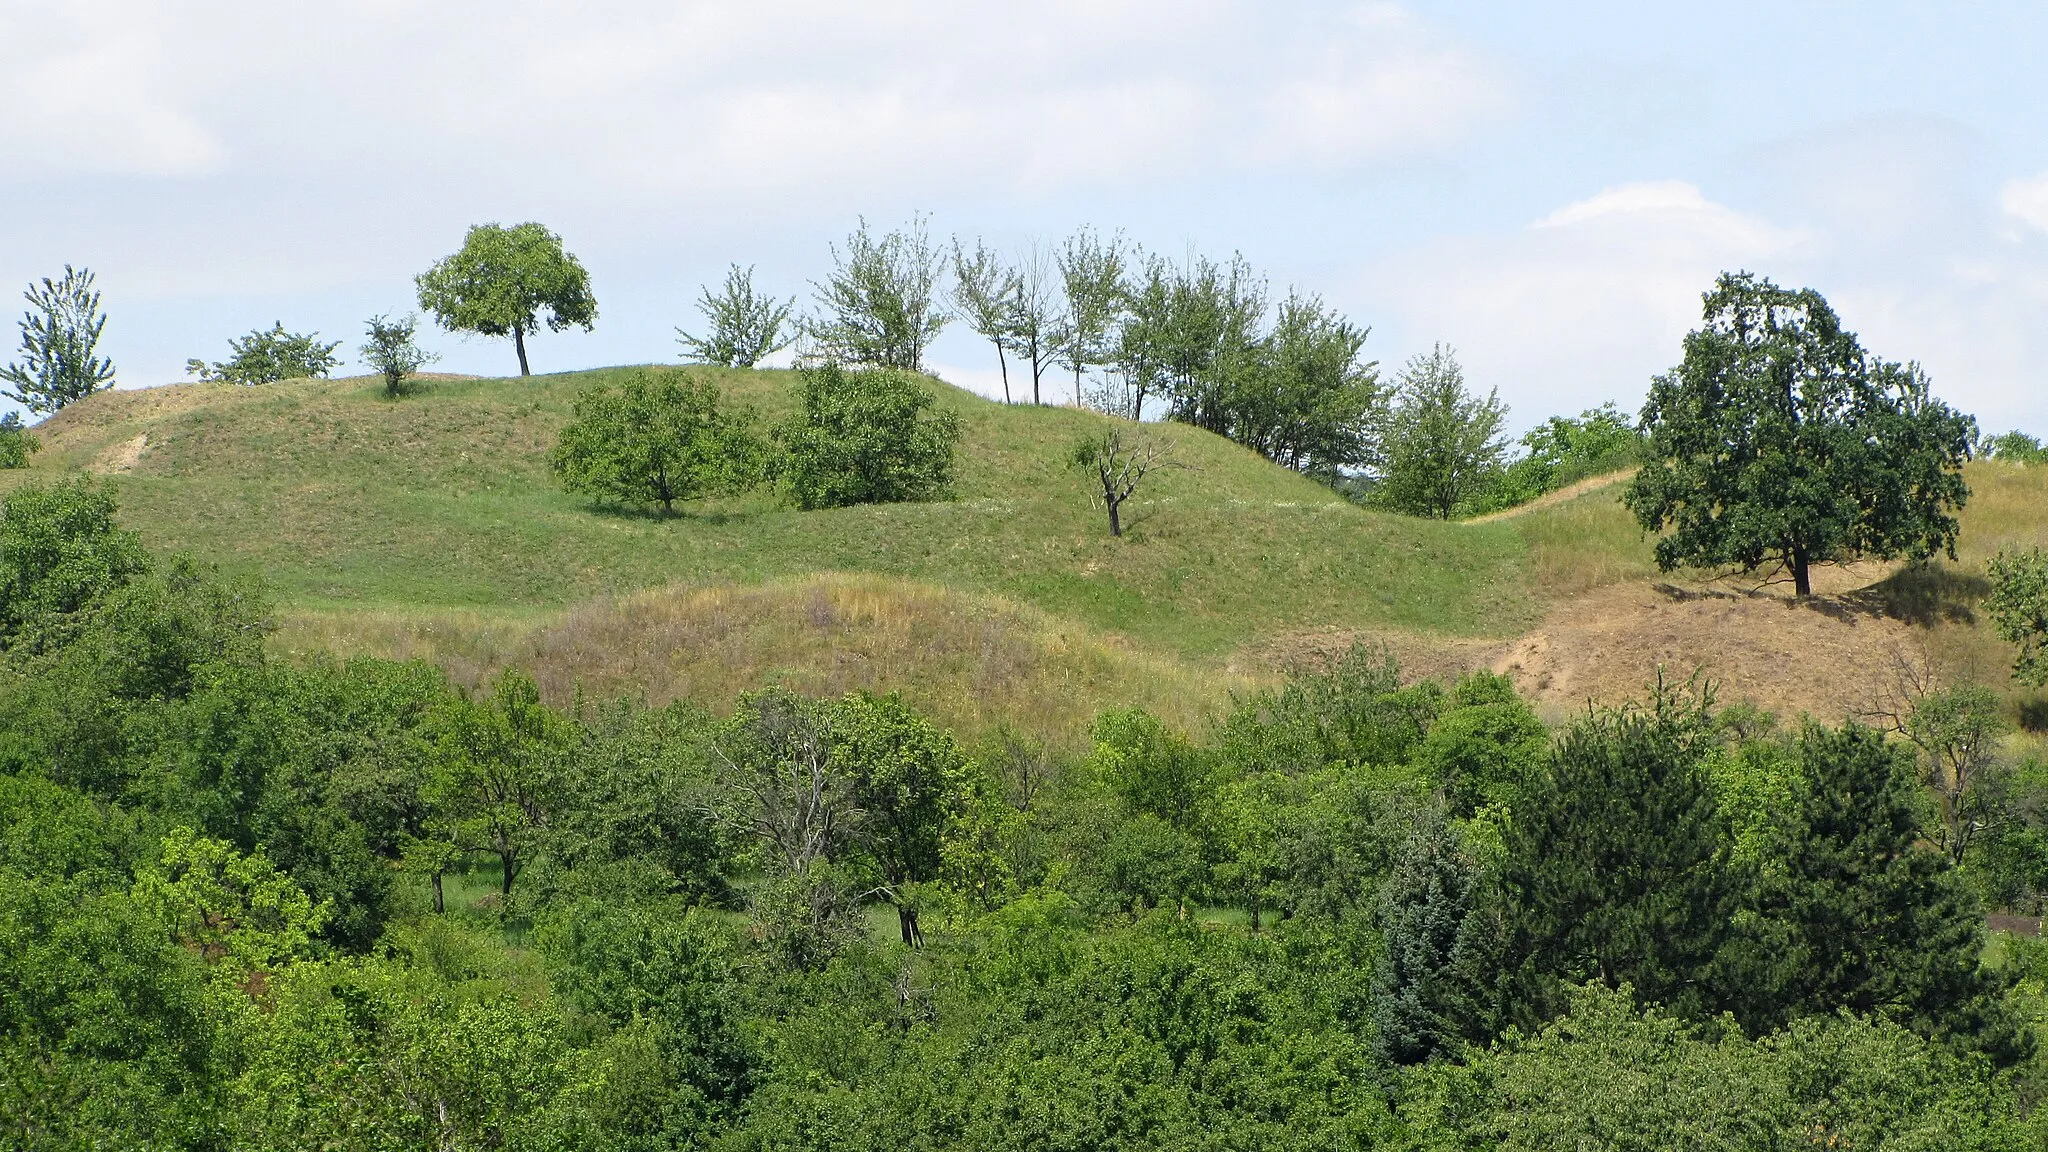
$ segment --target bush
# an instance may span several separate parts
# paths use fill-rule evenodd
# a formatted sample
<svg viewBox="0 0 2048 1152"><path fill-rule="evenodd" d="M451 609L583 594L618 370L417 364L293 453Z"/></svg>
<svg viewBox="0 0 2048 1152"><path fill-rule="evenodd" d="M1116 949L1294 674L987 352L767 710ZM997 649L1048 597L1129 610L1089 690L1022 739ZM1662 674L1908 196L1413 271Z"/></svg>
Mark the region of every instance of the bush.
<svg viewBox="0 0 2048 1152"><path fill-rule="evenodd" d="M801 372L798 412L778 426L775 434L783 449L776 468L778 479L799 508L810 510L859 504L904 502L943 498L950 490L960 429L955 413L934 409L935 395L907 374L888 370L850 371L830 364Z"/></svg>
<svg viewBox="0 0 2048 1152"><path fill-rule="evenodd" d="M366 321L366 341L360 348L360 353L367 365L384 377L387 395L396 399L406 390L407 382L422 366L438 358L434 354L419 348L415 342L416 318L410 314L395 321L379 314Z"/></svg>
<svg viewBox="0 0 2048 1152"><path fill-rule="evenodd" d="M22 468L27 466L30 456L41 448L39 440L25 427L18 413L10 412L0 418L0 469Z"/></svg>
<svg viewBox="0 0 2048 1152"><path fill-rule="evenodd" d="M286 332L279 321L270 331L254 330L242 338L229 340L232 356L227 360L209 365L197 358L188 361L187 371L205 382L222 382L245 386L298 378L323 378L341 362L335 353L341 342L320 343L316 333L300 334Z"/></svg>
<svg viewBox="0 0 2048 1152"><path fill-rule="evenodd" d="M2034 437L2014 429L2002 434L1985 437L1979 448L1979 454L1987 458L2023 465L2032 465L2048 462L2048 448Z"/></svg>
<svg viewBox="0 0 2048 1152"><path fill-rule="evenodd" d="M719 389L706 382L643 371L627 378L617 389L600 385L582 394L574 404L574 419L562 432L548 462L566 488L603 501L637 504L656 502L672 514L675 502L749 487L760 474L761 447L750 410L721 411Z"/></svg>

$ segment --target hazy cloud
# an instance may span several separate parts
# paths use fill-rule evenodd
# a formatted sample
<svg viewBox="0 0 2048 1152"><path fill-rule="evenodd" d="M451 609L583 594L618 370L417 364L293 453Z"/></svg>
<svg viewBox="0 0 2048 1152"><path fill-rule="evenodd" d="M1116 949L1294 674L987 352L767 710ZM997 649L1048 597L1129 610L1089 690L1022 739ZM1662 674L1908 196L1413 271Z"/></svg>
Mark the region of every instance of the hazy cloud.
<svg viewBox="0 0 2048 1152"><path fill-rule="evenodd" d="M2004 212L2014 219L2043 232L2048 232L2048 172L2030 178L2009 180L2001 189L2000 204Z"/></svg>

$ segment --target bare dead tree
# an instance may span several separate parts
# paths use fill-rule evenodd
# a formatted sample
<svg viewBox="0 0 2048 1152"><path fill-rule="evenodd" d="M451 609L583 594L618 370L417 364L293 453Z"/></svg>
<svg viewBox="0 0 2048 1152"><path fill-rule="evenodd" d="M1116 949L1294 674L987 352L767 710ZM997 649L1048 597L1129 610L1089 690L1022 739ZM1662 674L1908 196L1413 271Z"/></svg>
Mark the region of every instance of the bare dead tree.
<svg viewBox="0 0 2048 1152"><path fill-rule="evenodd" d="M1112 423L1103 430L1076 443L1071 457L1073 464L1094 476L1099 488L1099 499L1106 510L1112 537L1120 537L1122 533L1122 505L1133 496L1148 475L1162 469L1187 467L1171 457L1171 442L1129 428L1120 423Z"/></svg>
<svg viewBox="0 0 2048 1152"><path fill-rule="evenodd" d="M853 781L833 765L829 731L799 697L769 692L755 699L752 720L712 744L712 758L720 779L716 799L701 810L716 823L761 839L779 856L782 865L790 874L803 874L819 863L831 860L850 839L861 815L855 804Z"/></svg>

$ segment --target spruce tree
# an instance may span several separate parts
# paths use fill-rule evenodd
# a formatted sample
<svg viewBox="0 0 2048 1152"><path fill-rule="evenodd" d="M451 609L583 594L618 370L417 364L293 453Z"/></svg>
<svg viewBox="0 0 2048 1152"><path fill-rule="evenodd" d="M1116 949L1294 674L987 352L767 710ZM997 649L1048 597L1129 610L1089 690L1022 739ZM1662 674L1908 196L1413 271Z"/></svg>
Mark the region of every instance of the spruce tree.
<svg viewBox="0 0 2048 1152"><path fill-rule="evenodd" d="M1508 1021L1534 1028L1564 1009L1563 986L1596 981L1611 987L1632 986L1639 998L1689 1017L1719 1009L1722 957L1736 903L1728 857L1728 840L1704 763L1712 737L1704 706L1660 689L1650 708L1588 717L1568 732L1553 755L1550 773L1534 782L1515 814L1499 876L1503 923L1501 983Z"/></svg>
<svg viewBox="0 0 2048 1152"><path fill-rule="evenodd" d="M1374 971L1372 989L1373 1015L1382 1055L1391 1063L1412 1064L1452 1056L1474 1010L1465 976L1474 968L1474 906L1480 872L1440 813L1431 812L1421 822L1381 892L1377 920L1387 955Z"/></svg>
<svg viewBox="0 0 2048 1152"><path fill-rule="evenodd" d="M1801 776L1792 804L1778 820L1755 891L1754 978L1744 982L1752 997L1743 1014L1752 1030L1766 1030L1799 1016L1830 1014L1843 1009L1893 1019L1932 1036L1966 1036L1995 1055L2011 1056L2017 1037L1996 1009L1994 986L1978 966L1982 945L1982 909L1945 857L1922 842L1911 765L1902 749L1887 745L1877 731L1851 724L1839 731L1809 725L1800 741Z"/></svg>

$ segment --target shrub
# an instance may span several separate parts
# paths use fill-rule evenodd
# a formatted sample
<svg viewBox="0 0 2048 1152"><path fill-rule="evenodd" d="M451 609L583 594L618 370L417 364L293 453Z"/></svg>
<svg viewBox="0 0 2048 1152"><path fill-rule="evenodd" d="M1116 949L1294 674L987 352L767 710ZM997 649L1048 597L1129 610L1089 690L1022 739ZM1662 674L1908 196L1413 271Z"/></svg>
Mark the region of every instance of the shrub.
<svg viewBox="0 0 2048 1152"><path fill-rule="evenodd" d="M564 429L548 461L565 487L603 501L662 504L664 512L673 512L675 502L748 487L759 474L760 445L750 410L721 411L719 389L708 383L672 375L642 372L628 377L617 389L599 385L576 399L573 421Z"/></svg>
<svg viewBox="0 0 2048 1152"><path fill-rule="evenodd" d="M341 342L322 343L317 340L318 333L300 334L286 332L279 321L270 331L253 330L243 338L230 340L231 357L227 360L209 365L196 357L188 361L187 371L204 382L222 382L247 386L287 379L324 377L341 362L335 353Z"/></svg>
<svg viewBox="0 0 2048 1152"><path fill-rule="evenodd" d="M903 502L942 498L950 491L960 433L957 415L934 408L936 396L907 374L888 370L848 371L833 363L801 372L798 410L775 431L783 451L777 463L777 478L799 507L806 510L861 504Z"/></svg>
<svg viewBox="0 0 2048 1152"><path fill-rule="evenodd" d="M366 364L384 377L387 395L396 398L405 391L407 382L421 367L437 358L434 354L419 348L415 342L416 318L410 314L395 321L379 314L366 321L366 341L359 350Z"/></svg>
<svg viewBox="0 0 2048 1152"><path fill-rule="evenodd" d="M10 412L0 418L0 469L22 468L27 466L30 455L39 450L41 446L39 441L24 425L18 413Z"/></svg>

